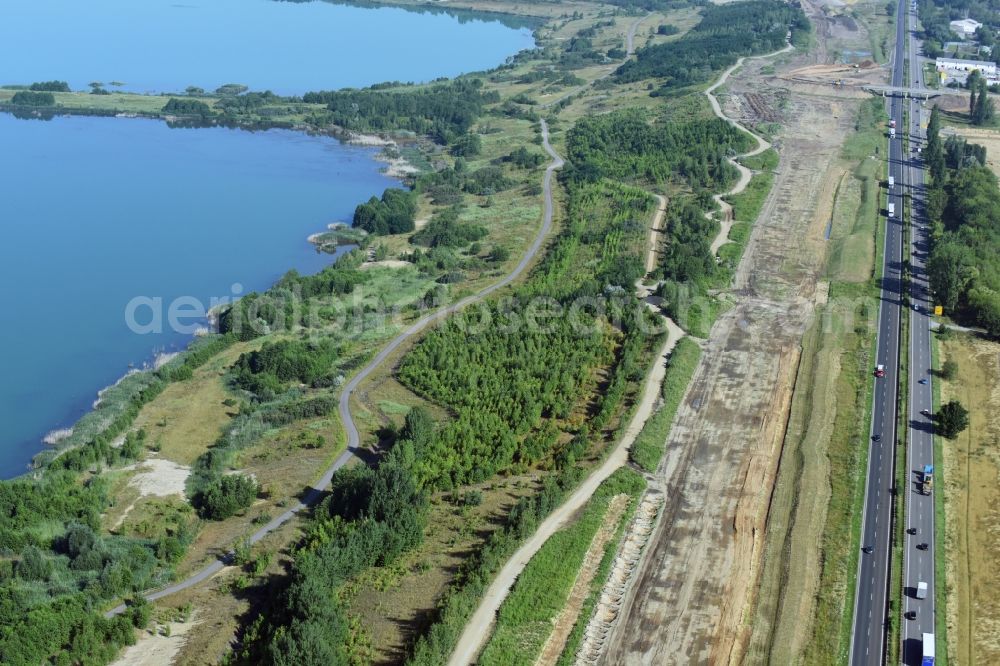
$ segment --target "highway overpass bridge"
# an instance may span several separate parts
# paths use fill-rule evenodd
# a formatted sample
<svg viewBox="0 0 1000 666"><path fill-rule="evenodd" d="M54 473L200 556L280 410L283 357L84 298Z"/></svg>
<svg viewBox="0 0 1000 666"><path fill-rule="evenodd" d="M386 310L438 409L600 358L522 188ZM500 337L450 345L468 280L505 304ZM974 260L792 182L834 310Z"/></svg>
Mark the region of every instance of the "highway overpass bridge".
<svg viewBox="0 0 1000 666"><path fill-rule="evenodd" d="M867 92L885 97L892 97L899 96L905 98L911 98L927 100L931 98L943 95L962 95L963 91L959 89L945 88L935 89L922 87L889 86L871 85L867 85L862 88Z"/></svg>

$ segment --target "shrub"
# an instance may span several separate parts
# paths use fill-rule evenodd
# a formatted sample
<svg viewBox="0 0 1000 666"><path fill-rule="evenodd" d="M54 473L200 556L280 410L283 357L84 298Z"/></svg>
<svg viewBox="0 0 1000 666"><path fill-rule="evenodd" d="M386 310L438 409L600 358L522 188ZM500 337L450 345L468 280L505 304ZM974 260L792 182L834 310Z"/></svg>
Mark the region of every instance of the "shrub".
<svg viewBox="0 0 1000 666"><path fill-rule="evenodd" d="M210 485L195 497L195 504L201 517L216 520L224 520L249 507L257 497L259 490L257 482L251 477L238 474L221 476L214 485Z"/></svg>

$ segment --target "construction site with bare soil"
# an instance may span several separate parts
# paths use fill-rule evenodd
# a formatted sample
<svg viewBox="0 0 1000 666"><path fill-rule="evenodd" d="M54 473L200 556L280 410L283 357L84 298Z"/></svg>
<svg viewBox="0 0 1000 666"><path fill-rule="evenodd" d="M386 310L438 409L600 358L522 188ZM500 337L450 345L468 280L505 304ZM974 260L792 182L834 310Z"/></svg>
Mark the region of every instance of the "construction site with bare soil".
<svg viewBox="0 0 1000 666"><path fill-rule="evenodd" d="M884 165L868 136L864 111L873 108L860 85L885 82L886 69L868 60L857 66L834 63L846 45L859 50L876 41L868 32L889 23L882 7L865 9L875 17L872 21L844 20L843 10L803 3L815 30L815 45L767 59L748 60L717 94L726 116L771 137L780 157L772 188L754 225L732 287L730 309L718 318L704 342L701 361L678 412L649 493L662 496L663 508L632 579L621 585L622 607L602 642L603 661L624 664L705 663L834 663L837 659L827 640L825 656L807 651L814 623L840 620L847 603L847 564L825 535L830 528L850 529L850 514L827 515L831 497L841 485L848 488L848 507L860 468L838 467L839 444L850 439L852 430L843 424L863 418L863 389L856 378L873 335L867 292L875 259L878 178ZM833 581L837 592L827 599L819 593L820 581Z"/></svg>

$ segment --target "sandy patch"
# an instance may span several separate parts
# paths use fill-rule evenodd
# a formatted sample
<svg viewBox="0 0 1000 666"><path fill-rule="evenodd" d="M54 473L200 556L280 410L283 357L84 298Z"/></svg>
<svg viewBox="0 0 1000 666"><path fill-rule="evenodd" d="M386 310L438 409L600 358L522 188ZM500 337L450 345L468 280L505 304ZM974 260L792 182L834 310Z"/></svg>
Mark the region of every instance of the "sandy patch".
<svg viewBox="0 0 1000 666"><path fill-rule="evenodd" d="M399 260L391 260L374 261L370 262L363 262L360 267L363 269L378 267L399 268L410 266L410 262Z"/></svg>
<svg viewBox="0 0 1000 666"><path fill-rule="evenodd" d="M135 645L128 647L119 659L112 663L112 666L162 666L173 663L177 655L186 642L190 631L197 621L193 618L186 622L170 622L160 626L169 628L169 632L160 630L158 625L154 633L144 633L139 639Z"/></svg>
<svg viewBox="0 0 1000 666"><path fill-rule="evenodd" d="M126 471L139 470L129 481L127 486L138 490L140 496L129 505L117 519L111 529L113 531L119 528L133 509L138 499L149 496L163 497L178 495L184 497L186 482L191 468L165 459L151 457L140 463L123 468Z"/></svg>
<svg viewBox="0 0 1000 666"><path fill-rule="evenodd" d="M152 496L164 497L172 495L184 495L186 481L190 473L190 468L172 461L159 458L151 457L144 461L124 468L126 471L139 470L129 481L129 487L136 488L139 492L141 497Z"/></svg>

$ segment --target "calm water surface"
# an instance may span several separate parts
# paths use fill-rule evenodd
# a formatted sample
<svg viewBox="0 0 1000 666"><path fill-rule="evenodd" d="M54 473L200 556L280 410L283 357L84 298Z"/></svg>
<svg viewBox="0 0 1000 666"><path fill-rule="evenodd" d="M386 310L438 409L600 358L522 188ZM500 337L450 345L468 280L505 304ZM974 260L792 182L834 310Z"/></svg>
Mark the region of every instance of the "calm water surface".
<svg viewBox="0 0 1000 666"><path fill-rule="evenodd" d="M231 295L233 283L241 283L246 291L268 287L290 267L312 273L333 260L314 251L305 238L333 221L349 219L357 202L396 183L380 173L371 149L341 145L337 141L278 130L254 133L230 129L171 129L157 120L63 117L51 121L21 120L0 113L0 229L3 235L0 245L0 347L4 351L0 388L0 475L7 477L24 471L45 432L72 424L92 403L98 389L115 381L134 363L149 361L158 350L177 351L190 337L178 334L136 335L125 325L125 305L135 296L162 297L165 305L178 296L193 296L203 301Z"/></svg>
<svg viewBox="0 0 1000 666"><path fill-rule="evenodd" d="M530 30L512 28L495 19L460 19L448 14L422 14L395 8L361 8L320 2L280 2L273 0L3 0L0 4L0 84L23 84L52 79L68 81L73 89L84 89L92 81L124 83L122 89L137 92L183 91L190 84L210 90L231 82L281 94L299 94L311 90L358 87L389 80L416 82L492 68L516 52L534 45Z"/></svg>

